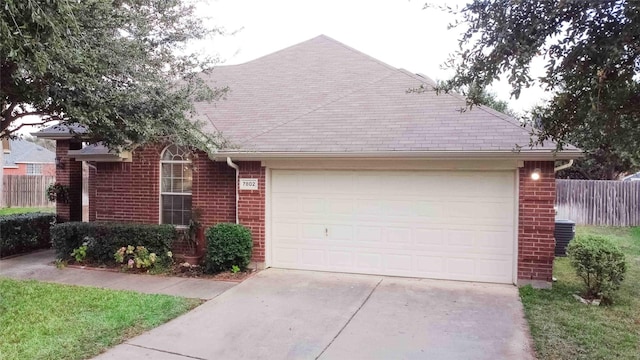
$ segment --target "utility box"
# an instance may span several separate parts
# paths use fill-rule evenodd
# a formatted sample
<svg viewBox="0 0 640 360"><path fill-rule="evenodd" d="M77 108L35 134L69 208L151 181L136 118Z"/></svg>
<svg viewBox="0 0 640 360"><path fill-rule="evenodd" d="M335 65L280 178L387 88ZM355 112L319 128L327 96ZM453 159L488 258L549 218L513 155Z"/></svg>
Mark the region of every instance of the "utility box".
<svg viewBox="0 0 640 360"><path fill-rule="evenodd" d="M569 243L575 236L575 222L570 220L555 219L555 227L554 234L556 242L555 249L555 256L559 256L562 257L566 256L566 250Z"/></svg>

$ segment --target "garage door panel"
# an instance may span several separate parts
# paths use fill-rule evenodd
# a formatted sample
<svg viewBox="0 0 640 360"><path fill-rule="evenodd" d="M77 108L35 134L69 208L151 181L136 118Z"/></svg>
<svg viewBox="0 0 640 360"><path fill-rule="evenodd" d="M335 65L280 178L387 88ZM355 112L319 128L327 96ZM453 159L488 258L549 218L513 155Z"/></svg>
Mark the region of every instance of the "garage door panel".
<svg viewBox="0 0 640 360"><path fill-rule="evenodd" d="M279 221L277 222L273 222L273 230L272 234L274 238L278 238L280 242L297 242L299 237L298 228L298 224L294 222L285 222Z"/></svg>
<svg viewBox="0 0 640 360"><path fill-rule="evenodd" d="M355 235L355 241L360 242L383 242L383 228L379 227L369 226L360 226L356 228Z"/></svg>
<svg viewBox="0 0 640 360"><path fill-rule="evenodd" d="M381 263L382 265L382 255L378 253L364 252L359 252L355 254L356 258L356 272L367 273L380 273L382 270Z"/></svg>
<svg viewBox="0 0 640 360"><path fill-rule="evenodd" d="M316 267L323 267L328 264L326 262L325 255L326 251L319 249L301 249L299 252L299 256L300 262L303 266Z"/></svg>
<svg viewBox="0 0 640 360"><path fill-rule="evenodd" d="M333 250L328 252L328 259L327 257L329 267L345 269L349 269L354 267L354 255L352 251L337 251Z"/></svg>
<svg viewBox="0 0 640 360"><path fill-rule="evenodd" d="M411 272L413 267L412 263L413 259L412 255L404 254L390 254L385 257L385 267L387 271L392 272L400 273L401 272Z"/></svg>
<svg viewBox="0 0 640 360"><path fill-rule="evenodd" d="M513 172L342 171L287 171L273 170L272 175L272 266L302 269L337 271L461 280L468 280L511 283L513 270L515 181Z"/></svg>
<svg viewBox="0 0 640 360"><path fill-rule="evenodd" d="M274 248L274 252L273 259L275 263L281 264L281 266L289 267L290 266L294 267L298 265L299 261L298 260L298 248L290 248L279 246L280 247Z"/></svg>
<svg viewBox="0 0 640 360"><path fill-rule="evenodd" d="M316 243L325 241L325 226L321 224L313 224L308 223L304 224L300 224L301 228L300 241L302 245L306 242Z"/></svg>

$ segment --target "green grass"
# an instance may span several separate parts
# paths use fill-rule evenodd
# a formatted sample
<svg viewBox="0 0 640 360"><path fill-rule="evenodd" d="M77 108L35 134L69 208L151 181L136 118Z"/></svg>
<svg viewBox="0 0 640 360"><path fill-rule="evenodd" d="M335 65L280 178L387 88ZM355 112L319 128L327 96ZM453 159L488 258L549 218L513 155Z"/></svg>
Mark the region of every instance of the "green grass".
<svg viewBox="0 0 640 360"><path fill-rule="evenodd" d="M582 285L566 258L557 258L554 264L554 276L558 279L551 290L535 290L530 287L521 288L520 293L530 327L536 350L539 359L640 359L640 228L586 227L578 227L577 233L589 233L610 236L626 254L628 269L625 279L611 306L599 306L583 305L573 298L572 294L581 293Z"/></svg>
<svg viewBox="0 0 640 360"><path fill-rule="evenodd" d="M5 360L14 359L82 359L94 356L108 348L142 332L157 326L191 309L199 304L197 300L161 295L150 295L131 292L44 283L35 281L19 281L0 278L0 358Z"/></svg>
<svg viewBox="0 0 640 360"><path fill-rule="evenodd" d="M36 212L42 212L53 213L56 211L55 207L39 208L15 208L11 207L13 208L0 208L0 216L4 215L17 214L29 213Z"/></svg>

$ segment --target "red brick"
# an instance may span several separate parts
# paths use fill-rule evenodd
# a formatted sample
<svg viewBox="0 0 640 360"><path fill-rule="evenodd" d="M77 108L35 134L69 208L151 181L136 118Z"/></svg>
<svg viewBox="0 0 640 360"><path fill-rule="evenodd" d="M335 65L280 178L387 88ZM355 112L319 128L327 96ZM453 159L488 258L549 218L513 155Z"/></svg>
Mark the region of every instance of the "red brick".
<svg viewBox="0 0 640 360"><path fill-rule="evenodd" d="M518 280L536 280L551 281L555 246L554 231L555 176L554 171L554 162L548 161L526 162L519 172L519 197L518 276ZM537 168L541 169L541 179L537 181L532 180L530 174Z"/></svg>

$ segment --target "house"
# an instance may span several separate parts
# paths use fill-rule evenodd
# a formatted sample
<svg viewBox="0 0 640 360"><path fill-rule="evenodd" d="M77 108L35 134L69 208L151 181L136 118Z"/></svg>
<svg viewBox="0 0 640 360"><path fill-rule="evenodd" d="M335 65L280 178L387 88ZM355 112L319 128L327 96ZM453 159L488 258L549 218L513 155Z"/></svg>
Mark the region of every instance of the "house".
<svg viewBox="0 0 640 360"><path fill-rule="evenodd" d="M640 172L636 172L638 173L631 174L622 178L621 181L640 181Z"/></svg>
<svg viewBox="0 0 640 360"><path fill-rule="evenodd" d="M37 144L25 140L13 139L14 140L3 141L4 159L4 163L3 170L5 175L55 175L55 153Z"/></svg>
<svg viewBox="0 0 640 360"><path fill-rule="evenodd" d="M63 219L79 220L77 189L82 186L80 161L91 161L90 186L90 221L124 221L186 225L193 209L201 209L206 227L221 222L238 222L250 228L254 241L253 260L258 266L487 282L547 285L551 283L554 242L555 161L580 157L580 150L573 148L554 153L555 143L529 148L529 132L514 119L483 106L462 112L466 99L456 94L435 94L432 79L387 65L328 37L321 36L241 65L220 66L206 79L211 86L229 86L231 90L222 102L197 104L199 119L207 122L204 131L222 134L229 146L207 154L199 152L193 158L175 144L159 144L139 147L131 153L113 154L98 146L84 148L62 128L48 128L35 135L57 140L57 155L65 164L57 173L57 180L72 187L70 204L58 204L58 213ZM423 94L407 91L422 85L428 89Z"/></svg>

